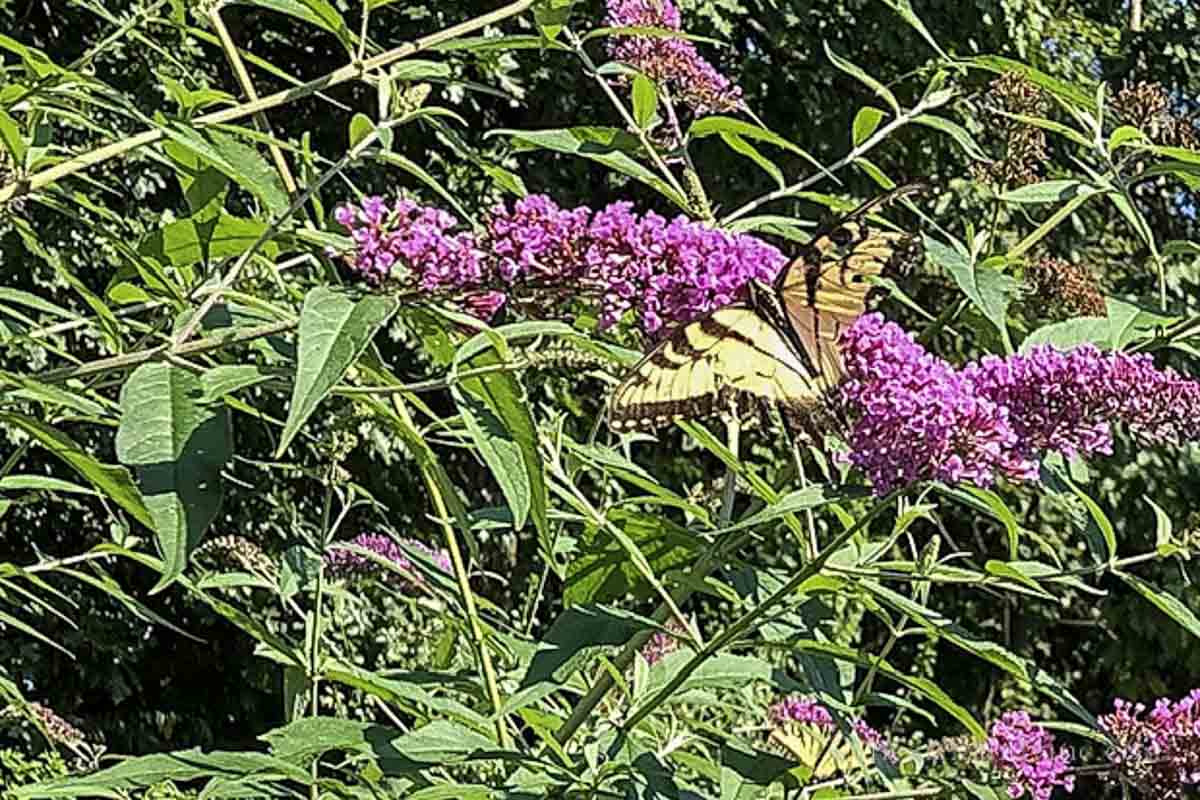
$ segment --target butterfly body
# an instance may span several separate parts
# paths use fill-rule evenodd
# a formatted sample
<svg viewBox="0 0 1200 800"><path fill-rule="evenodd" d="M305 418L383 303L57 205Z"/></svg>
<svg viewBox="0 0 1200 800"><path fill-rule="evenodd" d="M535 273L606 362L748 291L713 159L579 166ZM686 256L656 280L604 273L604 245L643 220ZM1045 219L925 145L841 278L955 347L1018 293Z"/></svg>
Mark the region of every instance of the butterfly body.
<svg viewBox="0 0 1200 800"><path fill-rule="evenodd" d="M906 234L873 231L857 220L879 201L866 205L807 245L770 286L756 281L748 284L745 301L719 309L676 329L630 370L610 401L609 425L617 430L658 428L677 420L741 414L758 403L770 403L805 427L826 410L826 394L841 380L843 370L837 344L842 332L863 313L870 280L907 255Z"/></svg>

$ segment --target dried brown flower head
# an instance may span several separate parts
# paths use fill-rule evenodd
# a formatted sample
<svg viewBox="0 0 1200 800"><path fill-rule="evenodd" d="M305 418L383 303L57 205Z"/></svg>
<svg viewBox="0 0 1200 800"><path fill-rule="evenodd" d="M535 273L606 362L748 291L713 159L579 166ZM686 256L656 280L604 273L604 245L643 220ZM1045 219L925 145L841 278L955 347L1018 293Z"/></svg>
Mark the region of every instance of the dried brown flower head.
<svg viewBox="0 0 1200 800"><path fill-rule="evenodd" d="M1054 258L1044 258L1026 266L1025 275L1031 294L1049 314L1063 319L1084 316L1097 316L1102 317L1106 315L1106 302L1095 277L1088 266Z"/></svg>
<svg viewBox="0 0 1200 800"><path fill-rule="evenodd" d="M1116 94L1111 103L1112 108L1122 121L1139 129L1154 143L1167 146L1193 148L1200 147L1200 136L1194 116L1184 115L1173 109L1169 93L1163 85L1157 82L1142 81L1134 83L1127 82Z"/></svg>
<svg viewBox="0 0 1200 800"><path fill-rule="evenodd" d="M85 734L80 729L68 722L47 706L36 702L32 702L25 705L25 710L37 719L45 729L52 743L72 747L77 747L83 744L86 739ZM14 719L27 717L17 706L10 706L0 711L0 717Z"/></svg>
<svg viewBox="0 0 1200 800"><path fill-rule="evenodd" d="M1036 85L1019 73L1011 72L1002 75L993 81L986 96L987 106L1006 113L993 113L988 116L991 129L997 131L1002 142L1002 156L990 164L972 166L974 179L999 187L1013 188L1037 182L1040 177L1039 169L1047 154L1047 138L1044 130L1007 115L1044 116L1050 108L1045 96Z"/></svg>
<svg viewBox="0 0 1200 800"><path fill-rule="evenodd" d="M241 568L251 573L270 578L276 574L276 564L256 543L234 534L215 538L201 545L195 552L195 557L199 560L206 560L222 568Z"/></svg>

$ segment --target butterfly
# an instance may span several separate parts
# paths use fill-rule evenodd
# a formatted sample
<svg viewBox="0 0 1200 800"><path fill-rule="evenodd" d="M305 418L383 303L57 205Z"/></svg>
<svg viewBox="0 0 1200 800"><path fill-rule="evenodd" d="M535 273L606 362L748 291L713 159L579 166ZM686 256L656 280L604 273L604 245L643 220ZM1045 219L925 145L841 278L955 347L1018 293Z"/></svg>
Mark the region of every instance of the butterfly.
<svg viewBox="0 0 1200 800"><path fill-rule="evenodd" d="M771 731L768 740L811 771L811 778L823 780L853 771L857 764L853 747L843 734L835 730L831 731L811 725L791 725L786 731L779 729Z"/></svg>
<svg viewBox="0 0 1200 800"><path fill-rule="evenodd" d="M837 346L841 334L865 312L869 278L912 259L914 240L906 234L869 228L862 219L877 207L925 187L914 183L865 203L818 234L780 273L772 286L752 281L745 302L727 306L677 328L628 372L610 399L609 424L614 430L655 429L680 419L696 419L744 412L763 402L776 404L787 417L806 425L822 412L826 393L840 381L844 370Z"/></svg>

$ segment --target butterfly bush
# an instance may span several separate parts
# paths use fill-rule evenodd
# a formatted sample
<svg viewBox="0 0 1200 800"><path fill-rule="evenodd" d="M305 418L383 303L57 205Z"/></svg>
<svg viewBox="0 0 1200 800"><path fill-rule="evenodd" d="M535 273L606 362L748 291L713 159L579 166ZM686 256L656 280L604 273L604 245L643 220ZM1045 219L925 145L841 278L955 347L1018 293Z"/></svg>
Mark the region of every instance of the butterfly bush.
<svg viewBox="0 0 1200 800"><path fill-rule="evenodd" d="M617 202L597 211L585 206L565 210L545 195L533 195L492 209L479 234L451 232L457 221L446 212L400 199L390 206L380 198L367 198L358 206L340 206L335 218L349 229L355 247L346 260L352 270L374 286L391 280L427 292L452 292L465 295L464 306L486 320L506 303L508 295L538 290L567 297L592 296L598 298L600 328L611 327L630 311L644 332L654 336L674 325L690 321L743 297L750 280L771 281L788 260L779 250L755 237L719 230L681 215L671 220L652 212L638 214L629 202Z"/></svg>
<svg viewBox="0 0 1200 800"><path fill-rule="evenodd" d="M1186 379L1170 369L1159 370L1148 355L1103 352L1089 344L1065 353L1047 345L1003 358L988 356L959 370L927 352L906 331L877 314L868 314L847 331L840 344L848 375L837 397L851 420L848 460L868 475L879 493L911 481L930 479L988 485L1001 476L1015 480L1036 479L1040 458L1053 451L1068 456L1112 453L1112 424L1122 424L1147 441L1178 443L1200 440L1200 383Z"/></svg>
<svg viewBox="0 0 1200 800"><path fill-rule="evenodd" d="M1180 800L1193 794L1200 783L1200 688L1177 700L1159 699L1147 715L1145 706L1118 699L1114 701L1114 711L1099 718L1099 725L1109 736L1112 742L1108 755L1119 776L1149 796L1161 800Z"/></svg>
<svg viewBox="0 0 1200 800"><path fill-rule="evenodd" d="M1006 712L990 727L986 746L993 765L1008 781L1008 797L1016 799L1027 795L1036 800L1049 800L1056 786L1062 786L1068 793L1074 790L1074 779L1070 772L1071 756L1066 748L1056 750L1053 736L1043 728L1033 723L1028 713L1023 711Z"/></svg>
<svg viewBox="0 0 1200 800"><path fill-rule="evenodd" d="M666 36L614 35L610 40L609 53L615 59L631 65L661 85L668 87L680 100L697 114L716 113L735 111L743 107L742 91L700 55L694 43L685 39ZM682 29L680 12L671 0L609 0L607 23L613 27L657 28L678 31Z"/></svg>
<svg viewBox="0 0 1200 800"><path fill-rule="evenodd" d="M406 584L419 586L425 580L400 545L389 536L378 534L362 534L349 542L395 564L403 574L399 574L385 568L366 556L348 550L336 549L325 554L325 566L332 578L355 579L379 576L389 580L397 579ZM402 539L404 544L425 554L443 571L449 573L452 569L448 553L444 550L435 549L418 540Z"/></svg>

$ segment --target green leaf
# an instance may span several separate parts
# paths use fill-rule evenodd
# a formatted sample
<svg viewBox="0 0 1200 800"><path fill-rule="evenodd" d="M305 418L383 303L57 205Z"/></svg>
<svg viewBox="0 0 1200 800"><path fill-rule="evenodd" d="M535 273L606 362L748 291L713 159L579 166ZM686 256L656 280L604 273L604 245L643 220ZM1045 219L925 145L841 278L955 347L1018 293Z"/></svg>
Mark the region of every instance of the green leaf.
<svg viewBox="0 0 1200 800"><path fill-rule="evenodd" d="M1004 193L999 197L1002 201L1014 203L1032 204L1064 202L1080 197L1085 197L1100 193L1099 189L1087 183L1076 180L1050 180L1020 187Z"/></svg>
<svg viewBox="0 0 1200 800"><path fill-rule="evenodd" d="M13 798L74 798L99 797L120 799L129 796L127 792L167 781L188 781L217 776L253 776L262 781L291 780L306 785L311 782L311 776L306 771L275 757L263 753L218 751L204 754L197 747L189 750L130 758L116 765L88 775L46 782L13 790Z"/></svg>
<svg viewBox="0 0 1200 800"><path fill-rule="evenodd" d="M133 516L136 520L149 529L154 529L154 521L129 471L124 467L102 463L87 453L65 434L33 418L14 413L0 413L0 422L20 428L53 454L65 462L80 475Z"/></svg>
<svg viewBox="0 0 1200 800"><path fill-rule="evenodd" d="M424 788L405 795L410 800L487 800L496 796L493 790L486 786L472 784L448 783Z"/></svg>
<svg viewBox="0 0 1200 800"><path fill-rule="evenodd" d="M894 115L898 117L901 115L901 106L891 91L882 83L870 75L860 67L846 59L840 57L833 52L827 41L822 43L826 54L834 66L862 83L869 88L884 101L891 109Z"/></svg>
<svg viewBox="0 0 1200 800"><path fill-rule="evenodd" d="M1117 576L1152 604L1194 636L1200 637L1200 619L1184 603L1174 596L1166 592L1157 589L1133 575L1122 572L1116 572Z"/></svg>
<svg viewBox="0 0 1200 800"><path fill-rule="evenodd" d="M206 161L189 149L174 142L165 142L162 149L173 163L176 177L184 194L188 206L194 218L207 218L215 215L223 209L228 192L229 178L219 170L209 165Z"/></svg>
<svg viewBox="0 0 1200 800"><path fill-rule="evenodd" d="M917 14L913 10L910 0L883 0L890 7L906 22L926 40L943 61L949 62L953 59L942 48Z"/></svg>
<svg viewBox="0 0 1200 800"><path fill-rule="evenodd" d="M281 215L289 206L288 197L277 173L257 151L231 135L218 130L208 129L200 131L181 121L167 119L158 114L154 120L170 140L187 149L260 199L268 210L274 215Z"/></svg>
<svg viewBox="0 0 1200 800"><path fill-rule="evenodd" d="M1028 353L1033 347L1040 345L1050 345L1060 350L1069 350L1083 344L1095 344L1102 348L1107 348L1110 344L1111 333L1109 319L1097 317L1078 317L1044 326L1030 333L1021 343L1020 350L1022 354Z"/></svg>
<svg viewBox="0 0 1200 800"><path fill-rule="evenodd" d="M268 230L267 224L256 220L237 217L222 212L214 217L192 217L176 221L146 235L138 245L136 252L168 266L180 268L203 262L239 256L251 249ZM278 245L269 241L259 250L264 256L273 257L278 251Z"/></svg>
<svg viewBox="0 0 1200 800"><path fill-rule="evenodd" d="M978 161L989 161L988 157L974 138L965 128L957 123L945 118L929 114L922 114L913 119L914 123L919 124L949 135L971 159Z"/></svg>
<svg viewBox="0 0 1200 800"><path fill-rule="evenodd" d="M436 720L421 728L404 735L392 743L397 751L417 764L438 765L457 763L469 758L474 754L497 750L495 742L479 733L460 724L445 720Z"/></svg>
<svg viewBox="0 0 1200 800"><path fill-rule="evenodd" d="M716 532L720 534L759 526L805 510L810 510L832 503L840 502L864 496L865 492L854 487L842 486L835 487L823 486L812 486L807 488L790 492L765 509Z"/></svg>
<svg viewBox="0 0 1200 800"><path fill-rule="evenodd" d="M536 430L518 382L511 374L498 372L468 379L453 388L453 394L465 425L479 452L499 484L511 511L515 529L523 528L535 504L533 494L537 495L537 529L543 536L543 552L549 554L548 523L546 519L546 494L543 464L538 451ZM472 368L501 363L498 354L487 352L471 360L467 366Z"/></svg>
<svg viewBox="0 0 1200 800"><path fill-rule="evenodd" d="M487 136L499 135L509 137L518 145L534 148L539 148L589 159L630 177L658 191L685 211L689 208L688 201L656 174L628 155L626 151L639 152L640 146L630 134L615 128L587 127L534 131L500 129L489 132Z"/></svg>
<svg viewBox="0 0 1200 800"><path fill-rule="evenodd" d="M755 682L765 683L770 681L774 670L773 664L756 657L722 653L708 659L696 669L680 685L669 702L685 701L683 695L689 691L703 689L715 689L736 690ZM679 650L665 656L651 671L643 696L650 699L669 683L696 655L689 650Z"/></svg>
<svg viewBox="0 0 1200 800"><path fill-rule="evenodd" d="M554 41L567 23L576 0L539 0L534 6L534 19L545 41Z"/></svg>
<svg viewBox="0 0 1200 800"><path fill-rule="evenodd" d="M1108 153L1111 154L1121 147L1133 141L1145 140L1147 138L1143 132L1135 127L1126 125L1121 126L1114 130L1109 139L1107 147Z"/></svg>
<svg viewBox="0 0 1200 800"><path fill-rule="evenodd" d="M369 753L373 751L377 743L388 742L402 734L398 729L354 720L325 717L305 717L261 735L259 739L267 743L273 757L291 763L303 764L315 757L334 750L356 753Z"/></svg>
<svg viewBox="0 0 1200 800"><path fill-rule="evenodd" d="M1124 349L1133 342L1153 336L1156 329L1165 327L1177 321L1177 318L1166 316L1116 298L1108 297L1106 301L1109 330L1109 346L1115 350Z"/></svg>
<svg viewBox="0 0 1200 800"><path fill-rule="evenodd" d="M375 128L374 122L363 113L356 113L352 118L349 125L349 148L353 149L369 136Z"/></svg>
<svg viewBox="0 0 1200 800"><path fill-rule="evenodd" d="M520 458L519 469L523 476L528 498L527 512L538 534L543 552L547 558L552 550L544 463L541 455L536 427L525 395L517 378L511 373L497 372L462 381L460 385L485 403L494 418L501 422L509 438L518 449ZM471 359L470 366L480 367L500 363L500 356L491 350ZM523 525L524 517L514 514L514 523L518 529Z"/></svg>
<svg viewBox="0 0 1200 800"><path fill-rule="evenodd" d="M716 115L704 117L694 122L688 130L687 139L697 139L712 135L734 134L745 139L765 142L782 148L799 156L815 167L823 169L822 164L803 149L785 138L762 126L731 117Z"/></svg>
<svg viewBox="0 0 1200 800"><path fill-rule="evenodd" d="M298 366L288 416L276 455L283 453L311 414L363 352L377 331L395 311L398 305L395 298L371 295L356 302L344 294L324 286L318 286L307 293L300 317Z"/></svg>
<svg viewBox="0 0 1200 800"><path fill-rule="evenodd" d="M877 130L885 115L883 111L872 106L864 106L857 112L852 125L852 146L857 147L865 141Z"/></svg>
<svg viewBox="0 0 1200 800"><path fill-rule="evenodd" d="M21 134L19 125L9 114L0 109L0 141L12 157L12 163L20 165L24 164L27 146Z"/></svg>
<svg viewBox="0 0 1200 800"><path fill-rule="evenodd" d="M163 362L145 363L132 373L121 390L121 418L116 437L117 457L122 463L135 468L143 498L154 523L153 527L164 559L163 574L154 592L170 584L185 568L189 553L196 547L218 511L222 498L221 469L231 456L233 447L229 413L225 405L205 405L202 380L191 371Z"/></svg>
<svg viewBox="0 0 1200 800"><path fill-rule="evenodd" d="M255 6L268 9L285 14L309 23L336 36L341 44L349 50L353 49L355 37L346 24L340 13L326 0L231 0L230 5L238 4Z"/></svg>
<svg viewBox="0 0 1200 800"><path fill-rule="evenodd" d="M786 183L783 171L760 152L749 142L736 133L724 132L719 135L723 142L735 152L748 158L752 161L771 177L780 189L784 188Z"/></svg>
<svg viewBox="0 0 1200 800"><path fill-rule="evenodd" d="M566 606L597 602L612 602L632 593L640 597L650 596L649 586L636 566L632 563L625 547L601 530L589 526L584 532L568 565L563 601ZM615 509L609 512L610 521L621 528L635 547L642 553L651 569L659 573L691 563L695 556L697 542L687 531L660 514L647 514L626 509Z"/></svg>
<svg viewBox="0 0 1200 800"><path fill-rule="evenodd" d="M647 629L662 629L651 621L626 610L595 605L572 607L561 613L551 626L538 646L521 681L520 688L524 689L546 683L558 686L563 684L580 668L585 665L598 648L622 646L633 636Z"/></svg>
<svg viewBox="0 0 1200 800"><path fill-rule="evenodd" d="M71 482L47 476L14 474L0 478L0 491L14 492L21 491L32 491L63 492L73 494L95 495L95 491Z"/></svg>
<svg viewBox="0 0 1200 800"><path fill-rule="evenodd" d="M946 270L971 301L999 331L1008 351L1012 351L1007 324L1007 311L1010 301L1019 292L1020 285L1016 280L993 269L972 263L968 256L957 248L948 246L924 234L925 249L931 261Z"/></svg>
<svg viewBox="0 0 1200 800"><path fill-rule="evenodd" d="M635 121L640 128L647 129L657 113L658 101L657 89L653 81L643 75L637 75L633 81L632 88L633 110Z"/></svg>
<svg viewBox="0 0 1200 800"><path fill-rule="evenodd" d="M231 364L213 367L203 373L201 377L205 402L211 402L219 400L225 396L266 381L274 377L272 373L266 372L259 366L252 364Z"/></svg>

